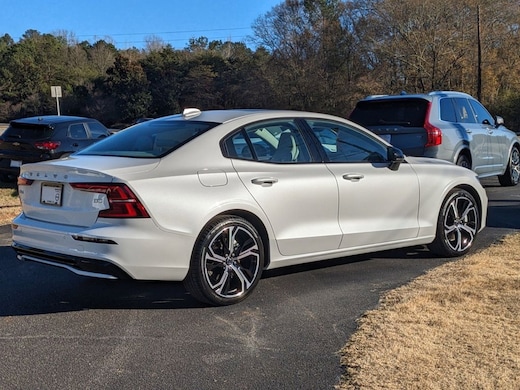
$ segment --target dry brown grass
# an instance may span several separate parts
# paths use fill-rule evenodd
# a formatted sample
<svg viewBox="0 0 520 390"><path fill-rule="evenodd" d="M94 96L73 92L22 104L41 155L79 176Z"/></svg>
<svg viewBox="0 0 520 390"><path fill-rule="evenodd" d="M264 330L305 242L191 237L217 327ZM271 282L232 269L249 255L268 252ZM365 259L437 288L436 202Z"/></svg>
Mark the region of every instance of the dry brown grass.
<svg viewBox="0 0 520 390"><path fill-rule="evenodd" d="M21 211L20 202L18 197L17 188L14 183L8 183L0 182L0 225L10 224L12 220Z"/></svg>
<svg viewBox="0 0 520 390"><path fill-rule="evenodd" d="M407 285L390 292L383 297L377 309L366 313L360 321L358 330L341 352L341 360L345 371L339 389L520 389L520 233L507 237L501 242L481 252L437 268Z"/></svg>

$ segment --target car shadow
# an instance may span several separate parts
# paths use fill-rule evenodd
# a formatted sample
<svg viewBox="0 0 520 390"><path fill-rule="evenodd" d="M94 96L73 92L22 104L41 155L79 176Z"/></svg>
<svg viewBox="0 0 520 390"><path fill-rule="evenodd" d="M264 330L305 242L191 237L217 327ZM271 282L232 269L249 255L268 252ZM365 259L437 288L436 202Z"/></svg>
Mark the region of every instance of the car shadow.
<svg viewBox="0 0 520 390"><path fill-rule="evenodd" d="M156 310L204 308L209 310L212 306L199 302L188 293L181 282L142 281L128 280L111 280L90 278L76 275L66 270L30 262L24 262L16 259L11 248L3 246L0 250L0 256L4 258L0 264L0 294L3 298L0 307L0 317L34 315L92 310L117 310L121 309ZM280 268L263 272L262 279L274 279L277 284L276 278L300 273L331 269L336 274L334 267L338 267L338 272L345 272L340 268L351 264L365 262L376 258L399 259L409 256L408 260L432 258L428 251L421 247L417 247L334 259ZM248 302L252 298L248 298L244 303ZM9 257L3 254L10 253Z"/></svg>

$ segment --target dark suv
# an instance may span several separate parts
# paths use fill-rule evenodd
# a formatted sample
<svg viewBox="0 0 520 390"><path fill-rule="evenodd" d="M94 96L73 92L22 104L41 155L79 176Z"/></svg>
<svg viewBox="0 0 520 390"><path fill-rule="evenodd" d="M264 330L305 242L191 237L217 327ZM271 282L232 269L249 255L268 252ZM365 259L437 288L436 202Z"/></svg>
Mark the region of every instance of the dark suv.
<svg viewBox="0 0 520 390"><path fill-rule="evenodd" d="M481 103L468 94L449 91L438 91L424 94L381 95L368 97L358 102L349 119L369 129L393 145L401 149L406 155L431 157L447 160L475 171L479 177L498 176L501 185L516 185L520 180L520 141L516 134L505 127L502 117L494 118Z"/></svg>
<svg viewBox="0 0 520 390"><path fill-rule="evenodd" d="M36 162L63 157L84 148L89 145L110 135L109 130L97 120L89 118L70 116L56 116L52 115L20 119L11 121L8 128L0 135L0 181L13 181L19 173L19 169L22 164Z"/></svg>

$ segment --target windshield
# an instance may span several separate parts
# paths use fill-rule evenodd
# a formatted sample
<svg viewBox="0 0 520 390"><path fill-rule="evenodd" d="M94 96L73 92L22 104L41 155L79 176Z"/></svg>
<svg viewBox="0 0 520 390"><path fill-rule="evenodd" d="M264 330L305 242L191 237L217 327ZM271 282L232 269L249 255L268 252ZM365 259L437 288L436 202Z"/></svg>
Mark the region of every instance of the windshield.
<svg viewBox="0 0 520 390"><path fill-rule="evenodd" d="M115 156L124 157L153 158L161 157L171 152L187 142L219 124L208 122L200 122L180 120L156 120L154 121L147 121L120 131L103 140L96 143L89 147L84 149L76 154L85 155Z"/></svg>
<svg viewBox="0 0 520 390"><path fill-rule="evenodd" d="M428 106L428 101L424 99L389 99L387 100L377 100L359 101L349 119L363 126L396 125L407 127L423 127Z"/></svg>

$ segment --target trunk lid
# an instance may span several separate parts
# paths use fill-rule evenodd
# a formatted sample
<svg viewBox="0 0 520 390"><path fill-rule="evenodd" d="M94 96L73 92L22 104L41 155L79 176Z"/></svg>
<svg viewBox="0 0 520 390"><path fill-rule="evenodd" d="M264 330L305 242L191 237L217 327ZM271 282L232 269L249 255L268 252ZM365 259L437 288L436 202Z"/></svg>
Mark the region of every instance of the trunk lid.
<svg viewBox="0 0 520 390"><path fill-rule="evenodd" d="M122 182L131 177L154 169L158 163L159 159L137 159L113 157L83 156L32 164L26 164L21 167L19 193L23 211L26 217L45 222L84 227L91 226L96 223L99 212L109 208L109 202L106 194L91 192L75 188L70 184L81 183L105 183Z"/></svg>

